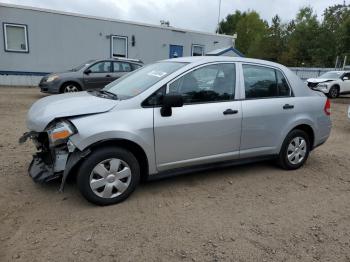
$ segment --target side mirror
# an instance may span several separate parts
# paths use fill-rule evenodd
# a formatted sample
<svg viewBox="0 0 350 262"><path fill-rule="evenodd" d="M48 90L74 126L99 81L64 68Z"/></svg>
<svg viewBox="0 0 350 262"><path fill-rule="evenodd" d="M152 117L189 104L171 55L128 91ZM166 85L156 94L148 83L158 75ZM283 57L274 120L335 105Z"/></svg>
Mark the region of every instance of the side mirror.
<svg viewBox="0 0 350 262"><path fill-rule="evenodd" d="M88 69L84 71L84 74L89 75L91 73L91 69Z"/></svg>
<svg viewBox="0 0 350 262"><path fill-rule="evenodd" d="M347 76L343 77L343 81L348 80L349 80L349 77L345 77Z"/></svg>
<svg viewBox="0 0 350 262"><path fill-rule="evenodd" d="M172 115L172 107L182 107L183 105L183 98L181 95L173 94L168 94L163 97L162 102L161 112L161 116L166 117L168 117Z"/></svg>

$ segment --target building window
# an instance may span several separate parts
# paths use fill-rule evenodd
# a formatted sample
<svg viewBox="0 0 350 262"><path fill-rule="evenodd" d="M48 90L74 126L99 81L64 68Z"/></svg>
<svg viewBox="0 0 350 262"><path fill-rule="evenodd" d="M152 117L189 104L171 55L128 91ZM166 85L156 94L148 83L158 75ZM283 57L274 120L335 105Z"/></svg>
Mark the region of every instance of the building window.
<svg viewBox="0 0 350 262"><path fill-rule="evenodd" d="M3 26L5 47L5 51L12 52L29 52L28 41L27 30L27 26L25 25L16 24L4 23Z"/></svg>
<svg viewBox="0 0 350 262"><path fill-rule="evenodd" d="M111 57L120 57L127 58L128 56L128 38L123 36L111 36Z"/></svg>
<svg viewBox="0 0 350 262"><path fill-rule="evenodd" d="M204 46L200 45L194 45L196 44L192 45L192 56L204 56Z"/></svg>

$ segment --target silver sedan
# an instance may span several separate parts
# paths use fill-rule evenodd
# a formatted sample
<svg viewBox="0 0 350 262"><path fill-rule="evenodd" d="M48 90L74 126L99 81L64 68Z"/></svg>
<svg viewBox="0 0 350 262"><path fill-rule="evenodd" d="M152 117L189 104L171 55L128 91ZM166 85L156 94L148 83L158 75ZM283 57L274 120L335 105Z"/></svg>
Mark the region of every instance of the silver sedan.
<svg viewBox="0 0 350 262"><path fill-rule="evenodd" d="M293 73L282 65L266 61L242 58L218 57L187 57L162 61L146 66L111 83L99 91L57 95L41 99L32 106L28 114L27 125L30 131L22 137L21 142L31 137L39 151L35 156L29 169L29 175L37 182L44 182L58 178L62 179L61 191L68 176L77 176L77 184L83 196L91 202L101 205L117 203L127 198L134 190L141 179L176 173L182 173L209 168L269 159L275 159L282 168L289 170L300 168L308 158L311 151L325 142L329 136L331 128L330 113L330 103L324 94L311 90Z"/></svg>

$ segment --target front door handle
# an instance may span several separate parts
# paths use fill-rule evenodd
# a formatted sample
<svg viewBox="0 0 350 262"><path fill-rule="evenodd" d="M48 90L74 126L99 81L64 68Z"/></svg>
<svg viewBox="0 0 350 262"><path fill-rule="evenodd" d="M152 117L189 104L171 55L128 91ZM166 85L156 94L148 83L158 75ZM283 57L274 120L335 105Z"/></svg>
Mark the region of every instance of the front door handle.
<svg viewBox="0 0 350 262"><path fill-rule="evenodd" d="M106 77L111 77L111 75L107 74Z"/></svg>
<svg viewBox="0 0 350 262"><path fill-rule="evenodd" d="M294 107L294 105L287 104L286 103L283 107L284 110L293 109Z"/></svg>
<svg viewBox="0 0 350 262"><path fill-rule="evenodd" d="M225 115L237 114L238 112L238 110L227 109L222 113Z"/></svg>

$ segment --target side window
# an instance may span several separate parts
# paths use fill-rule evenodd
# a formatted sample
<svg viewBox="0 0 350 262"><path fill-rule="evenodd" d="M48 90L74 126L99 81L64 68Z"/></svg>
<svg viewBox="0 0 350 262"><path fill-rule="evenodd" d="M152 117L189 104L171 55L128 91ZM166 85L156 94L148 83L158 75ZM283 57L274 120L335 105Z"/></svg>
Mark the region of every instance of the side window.
<svg viewBox="0 0 350 262"><path fill-rule="evenodd" d="M235 64L216 64L203 67L195 70L181 77L169 85L168 93L177 93L182 95L184 99L184 103L200 103L205 102L226 101L234 99L236 77Z"/></svg>
<svg viewBox="0 0 350 262"><path fill-rule="evenodd" d="M90 69L92 73L102 73L111 72L111 62L105 61L103 62L99 62L93 65L88 69Z"/></svg>
<svg viewBox="0 0 350 262"><path fill-rule="evenodd" d="M129 63L123 62L113 62L113 68L114 72L128 72L132 71L131 69L131 65Z"/></svg>
<svg viewBox="0 0 350 262"><path fill-rule="evenodd" d="M289 86L284 76L280 71L276 70L275 69L276 73L278 88L278 96L282 97L291 96L291 91Z"/></svg>
<svg viewBox="0 0 350 262"><path fill-rule="evenodd" d="M350 73L345 73L342 77L342 78L347 77L348 77L349 80L350 78Z"/></svg>
<svg viewBox="0 0 350 262"><path fill-rule="evenodd" d="M132 70L135 70L140 68L141 66L142 68L142 65L136 64L131 64L132 66Z"/></svg>
<svg viewBox="0 0 350 262"><path fill-rule="evenodd" d="M249 65L243 65L243 69L245 86L245 93L246 99L258 98L281 97L290 96L291 94L289 86L285 78L280 71L270 68L261 66Z"/></svg>
<svg viewBox="0 0 350 262"><path fill-rule="evenodd" d="M163 96L165 95L166 91L166 86L164 86L155 92L142 103L142 106L145 107L156 106L160 106L162 103Z"/></svg>

